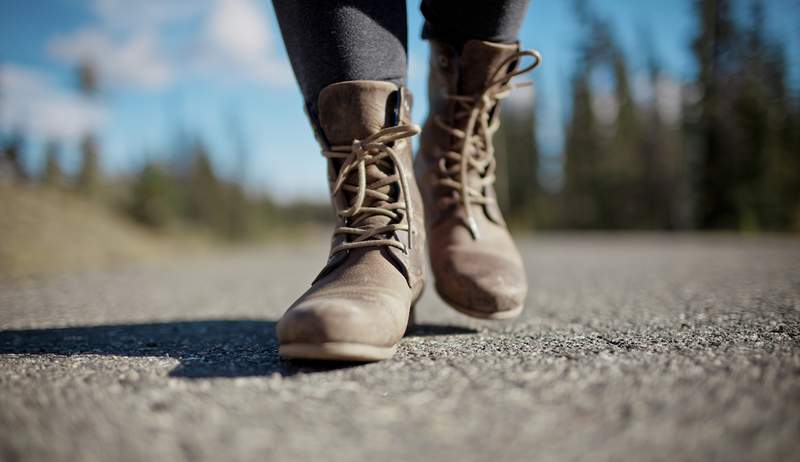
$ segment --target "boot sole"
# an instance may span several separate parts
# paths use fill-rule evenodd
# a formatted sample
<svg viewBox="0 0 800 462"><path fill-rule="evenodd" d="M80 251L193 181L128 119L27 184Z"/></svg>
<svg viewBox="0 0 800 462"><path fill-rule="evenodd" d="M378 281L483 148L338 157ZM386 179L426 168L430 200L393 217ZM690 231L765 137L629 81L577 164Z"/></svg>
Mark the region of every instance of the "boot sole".
<svg viewBox="0 0 800 462"><path fill-rule="evenodd" d="M489 320L504 320L516 318L521 314L524 309L524 303L510 310L492 312L492 313L464 307L454 303L439 293L439 295L445 303L455 310L462 314L475 318Z"/></svg>
<svg viewBox="0 0 800 462"><path fill-rule="evenodd" d="M293 359L305 359L320 360L366 362L378 361L391 358L395 353L397 349L397 345L389 347L380 347L371 345L352 343L328 342L329 343L313 344L296 343L279 345L279 355L284 358Z"/></svg>

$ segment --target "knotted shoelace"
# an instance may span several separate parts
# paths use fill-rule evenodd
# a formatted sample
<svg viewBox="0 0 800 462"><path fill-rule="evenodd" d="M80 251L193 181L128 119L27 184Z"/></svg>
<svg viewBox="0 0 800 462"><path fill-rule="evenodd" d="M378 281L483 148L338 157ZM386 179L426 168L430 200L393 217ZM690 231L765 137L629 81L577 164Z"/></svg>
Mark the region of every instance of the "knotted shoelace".
<svg viewBox="0 0 800 462"><path fill-rule="evenodd" d="M413 244L410 221L413 212L407 172L401 159L390 144L400 140L412 137L421 131L418 125L400 125L383 129L362 140L354 140L351 145L331 146L329 150L323 150L322 154L328 159L340 161L338 174L332 189L333 196L345 191L353 196L346 209L342 209L336 204L338 216L344 219L345 225L336 228L333 234L350 236L346 241L332 249L332 253L358 248L374 246L389 246L398 248L405 252L412 248ZM378 189L397 183L402 201ZM389 223L383 226L376 226L366 221L370 218L377 215L389 217ZM407 231L408 238L405 244L389 236L396 231ZM374 164L380 172L380 176L368 173L368 168ZM357 181L346 181L354 174Z"/></svg>
<svg viewBox="0 0 800 462"><path fill-rule="evenodd" d="M496 164L492 139L501 124L498 116L491 120L491 112L500 100L508 96L512 89L531 84L521 84L511 85L510 80L515 77L530 72L541 64L541 56L537 50L523 50L515 53L504 60L492 74L488 84L479 92L472 96L449 94L446 98L457 103L457 108L453 115L453 120L461 120L468 117L464 130L449 126L438 114L434 119L436 124L456 139L454 145L441 156L438 166L440 171L439 185L453 190L453 194L442 198L443 206L455 203L461 203L465 209L467 225L474 239L479 239L479 230L470 204L485 204L495 201L484 193L486 187L494 184ZM531 57L536 60L529 65L502 76L497 75L513 62L525 57ZM470 171L476 171L479 178L470 184Z"/></svg>

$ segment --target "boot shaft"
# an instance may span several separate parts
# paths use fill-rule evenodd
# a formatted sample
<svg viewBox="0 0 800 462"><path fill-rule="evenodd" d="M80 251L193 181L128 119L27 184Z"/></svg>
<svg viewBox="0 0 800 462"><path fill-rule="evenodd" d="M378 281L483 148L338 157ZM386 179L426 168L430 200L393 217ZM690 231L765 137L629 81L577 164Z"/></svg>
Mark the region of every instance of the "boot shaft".
<svg viewBox="0 0 800 462"><path fill-rule="evenodd" d="M457 105L448 96L454 95L465 96L475 96L485 89L494 79L503 77L516 69L517 63L513 62L501 68L502 63L519 51L519 44L501 44L476 40L467 41L460 51L445 43L431 40L428 91L431 114L437 114L453 126L463 125L464 121L453 121L453 114Z"/></svg>
<svg viewBox="0 0 800 462"><path fill-rule="evenodd" d="M345 150L358 141L368 140L377 133L396 127L411 126L411 113L412 95L407 89L388 82L378 81L351 81L332 84L321 91L318 101L318 114L310 116L317 139L324 152L337 149ZM408 230L397 230L380 237L411 244L411 248L402 250L397 247L354 249L356 253L379 251L391 258L404 274L412 288L421 285L423 280L422 263L425 239L423 206L413 173L413 157L410 139L404 138L387 144L395 153L401 168L383 162L373 163L365 167L366 183L374 183L378 179L401 175L407 186L411 210L402 210L399 224L408 224ZM341 181L341 170L349 159L329 158L328 175L332 203L337 211L347 210L357 199L358 168L354 168L339 191L335 191L337 181ZM363 207L385 207L392 202L407 203L405 195L399 181L372 188L363 200ZM399 221L386 215L375 214L366 218L337 216L337 228L356 226L367 229L376 229ZM333 252L354 237L346 234L334 234L332 242L329 263L319 276L323 276L345 262L350 252ZM374 193L385 195L388 199L376 198Z"/></svg>
<svg viewBox="0 0 800 462"><path fill-rule="evenodd" d="M318 114L311 116L318 136L323 137L319 141L323 148L333 145L347 145L358 139L362 140L382 129L402 124L411 125L411 116L410 112L412 95L408 89L389 82L379 81L350 81L332 84L322 90L318 98Z"/></svg>
<svg viewBox="0 0 800 462"><path fill-rule="evenodd" d="M431 40L430 67L428 85L429 93L430 113L423 130L420 153L416 161L416 172L421 181L423 194L428 206L426 212L429 226L459 211L451 206L440 206L441 197L453 193L448 190L434 186L440 176L438 170L439 159L448 151L460 151L460 141L441 126L440 122L455 129L465 130L469 118L463 116L459 117L459 104L453 97L477 97L494 81L507 75L516 69L517 63L507 61L519 51L519 44L500 44L476 40L467 41L460 51L447 44ZM472 204L473 215L480 214L500 225L506 225L496 201L496 194L493 185L486 185L481 193L491 199L488 204ZM479 184L480 172L473 171L468 172L470 184ZM492 122L499 117L499 107L495 104L488 109Z"/></svg>

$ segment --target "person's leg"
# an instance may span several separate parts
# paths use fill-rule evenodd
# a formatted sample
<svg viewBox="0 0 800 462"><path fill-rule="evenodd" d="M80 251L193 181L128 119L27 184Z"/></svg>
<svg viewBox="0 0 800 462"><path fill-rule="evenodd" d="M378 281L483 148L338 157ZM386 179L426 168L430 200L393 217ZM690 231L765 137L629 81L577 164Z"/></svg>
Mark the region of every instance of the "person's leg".
<svg viewBox="0 0 800 462"><path fill-rule="evenodd" d="M324 156L328 159L329 185L337 218L328 261L309 289L292 304L277 325L280 355L291 358L368 361L388 358L393 354L407 327L410 309L423 289L424 231L421 201L412 170L411 138L420 131L410 120L410 93L402 86L406 70L406 20L405 1L344 0L340 1L274 0L274 4L286 45Z"/></svg>
<svg viewBox="0 0 800 462"><path fill-rule="evenodd" d="M432 39L448 43L459 48L467 41L473 39L501 43L515 43L528 5L530 0L467 1L453 0L423 0L420 8L426 20L423 29L422 35L424 39Z"/></svg>
<svg viewBox="0 0 800 462"><path fill-rule="evenodd" d="M366 0L330 1L308 0L273 0L273 4L291 64L305 100L313 114L316 110L317 98L323 88L333 83L356 80L388 81L400 85L404 84L406 76L407 29L406 0L378 1Z"/></svg>
<svg viewBox="0 0 800 462"><path fill-rule="evenodd" d="M507 229L496 200L495 187L495 161L492 137L499 127L499 101L512 91L511 78L534 68L539 62L538 52L520 50L517 35L528 1L518 0L461 2L453 0L424 0L422 6L426 19L424 34L431 44L429 83L430 114L424 128L415 167L426 208L430 257L437 291L446 302L462 313L479 318L500 319L515 317L522 311L527 292L527 279L520 255ZM520 62L525 56L533 59L519 68Z"/></svg>

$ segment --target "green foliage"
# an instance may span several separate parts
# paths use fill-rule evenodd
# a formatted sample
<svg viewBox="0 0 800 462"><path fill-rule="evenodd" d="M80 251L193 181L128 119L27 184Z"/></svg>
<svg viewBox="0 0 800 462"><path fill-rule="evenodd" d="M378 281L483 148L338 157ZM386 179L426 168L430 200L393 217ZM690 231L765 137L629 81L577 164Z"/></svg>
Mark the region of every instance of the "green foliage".
<svg viewBox="0 0 800 462"><path fill-rule="evenodd" d="M156 228L163 228L176 218L176 211L177 207L175 186L174 181L161 166L153 163L147 163L139 173L134 181L132 193L132 202L130 208L130 213L133 218L144 225Z"/></svg>
<svg viewBox="0 0 800 462"><path fill-rule="evenodd" d="M792 101L791 91L786 78L785 50L781 43L767 36L764 21L764 4L760 1L750 1L751 10L746 24L738 24L733 19L730 0L695 0L700 31L693 44L694 55L701 71L696 84L702 96L694 109L701 116L690 124L698 149L697 156L700 160L694 173L698 196L697 213L698 225L703 228L786 229L797 227L796 212L800 204L800 169L798 163L800 152L796 143L798 108Z"/></svg>
<svg viewBox="0 0 800 462"><path fill-rule="evenodd" d="M564 149L564 183L559 218L554 226L579 229L601 225L601 208L598 183L599 157L597 150L601 145L600 133L592 109L592 90L589 84L588 77L585 73L574 78L572 85L573 106L572 115L567 125Z"/></svg>
<svg viewBox="0 0 800 462"><path fill-rule="evenodd" d="M279 227L328 220L327 206L304 204L297 204L290 207L278 207L265 196L249 197L241 184L221 178L216 172L207 147L201 142L195 142L186 152L175 158L175 164L167 167L157 163L147 163L136 176L133 183L130 203L126 210L140 224L160 231L173 226L205 231L224 240L235 241L256 238Z"/></svg>
<svg viewBox="0 0 800 462"><path fill-rule="evenodd" d="M198 224L203 224L218 231L224 229L225 209L224 190L215 173L206 149L204 145L198 143L194 148L192 162L189 174L187 188L187 218Z"/></svg>
<svg viewBox="0 0 800 462"><path fill-rule="evenodd" d="M501 130L497 137L497 177L496 188L501 209L509 222L521 227L533 227L537 224L536 208L531 206L538 198L538 141L536 135L536 126L535 113L532 100L529 104L522 104L505 108L501 116Z"/></svg>
<svg viewBox="0 0 800 462"><path fill-rule="evenodd" d="M800 230L800 93L789 82L785 46L767 33L763 0L749 0L750 11L738 22L731 11L734 0L693 0L697 31L689 49L697 63L698 75L692 82L675 82L660 68L655 50L649 48L649 93L656 94L668 83L680 111L667 118L658 97L646 102L633 99L633 73L609 23L598 16L584 1L577 1L575 11L583 31L577 46L577 66L570 80L570 113L566 122L562 158L562 183L559 190L539 187L540 167L536 126L536 108L531 104L504 104L501 129L496 138L498 200L510 224L525 229L695 229ZM117 195L126 197L124 210L140 224L156 229L185 226L200 229L229 240L248 239L281 226L330 220L330 208L321 204L276 205L267 196L253 197L244 188L247 159L246 143L239 136L234 140L238 171L233 178L219 175L214 166L214 155L205 144L181 133L180 142L160 163L147 163L129 183L118 182ZM88 133L80 144L81 164L75 183L79 192L108 201L112 182L101 182L100 151L96 138ZM3 140L1 166L18 180L27 181L25 139L17 135ZM65 182L58 160L58 146L53 142L47 146L43 182L51 186ZM78 67L78 87L86 99L98 97L98 76L90 62ZM230 122L233 134L239 125L234 117ZM607 78L611 84L598 84L598 77Z"/></svg>
<svg viewBox="0 0 800 462"><path fill-rule="evenodd" d="M518 138L506 144L505 174L500 183L501 200L510 216L538 215L537 227L581 229L716 229L777 230L800 229L800 102L786 79L787 67L784 47L765 33L763 1L753 0L745 24L733 20L730 0L694 0L699 32L691 46L699 68L697 81L682 85L682 95L699 94L697 101L681 101L682 120L663 119L657 97L651 103L637 104L633 99L627 62L608 25L583 2L577 2L576 12L585 34L578 48L579 62L572 80L571 113L566 125L563 156L563 187L558 193L545 193L536 187L533 200L529 195L525 177L532 169L510 151L528 142L509 134L529 123L526 115L510 113L504 119L506 136ZM595 75L605 71L613 77L613 121L598 117L598 98L607 95L592 82ZM656 94L665 78L651 49L650 92ZM511 219L512 224L530 226L528 221ZM526 172L521 176L513 176L512 171Z"/></svg>

